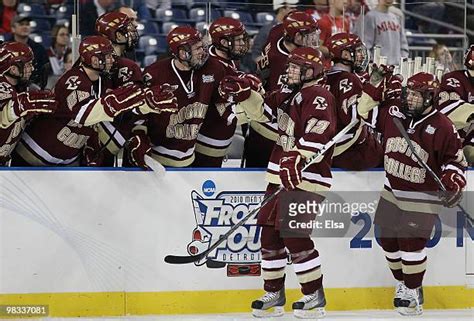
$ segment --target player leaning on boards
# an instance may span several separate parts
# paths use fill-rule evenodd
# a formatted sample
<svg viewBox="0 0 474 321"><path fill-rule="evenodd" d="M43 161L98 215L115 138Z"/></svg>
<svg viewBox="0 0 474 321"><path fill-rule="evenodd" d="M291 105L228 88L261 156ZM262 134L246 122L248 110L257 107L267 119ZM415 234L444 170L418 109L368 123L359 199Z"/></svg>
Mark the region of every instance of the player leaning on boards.
<svg viewBox="0 0 474 321"><path fill-rule="evenodd" d="M36 115L44 113L51 113L56 109L57 105L52 92L46 91L27 91L28 83L30 77L34 69L33 64L34 56L32 51L27 45L17 42L8 42L0 45L0 166L7 166L10 159L10 155L19 140L24 129L30 119Z"/></svg>
<svg viewBox="0 0 474 321"><path fill-rule="evenodd" d="M325 45L328 47L332 61L335 63L327 73L326 86L336 99L337 123L337 130L338 132L352 121L358 118L357 113L357 108L358 100L362 93L363 85L356 73L364 72L367 68L369 57L367 49L358 36L348 33L339 33L330 37ZM373 132L367 129L369 128L362 121L358 126L353 129L337 144L335 148L332 162L332 166L352 170L363 170L381 165L383 160L383 150L381 144L377 140Z"/></svg>
<svg viewBox="0 0 474 321"><path fill-rule="evenodd" d="M439 83L434 75L422 72L411 76L407 81L407 85L402 87L401 79L385 67L374 69L357 109L364 120L384 135L384 164L386 180L375 216L374 223L380 227L380 239L390 270L397 281L394 301L394 305L401 315L422 315L423 296L422 282L427 262L425 247L433 228L436 217L441 211L443 205L453 207L458 204L462 196L462 191L466 184L465 172L466 164L459 135L451 121L436 109L439 87ZM436 182L418 162L395 124L396 120L400 121L421 158L436 174L449 192L439 195L439 186ZM376 81L382 71L383 81Z"/></svg>
<svg viewBox="0 0 474 321"><path fill-rule="evenodd" d="M254 108L262 104L264 91L260 81L256 76L239 71L239 59L243 57L249 50L249 37L243 24L238 20L228 17L220 17L213 22L209 28L209 33L213 44L209 48L209 60L216 60L224 67L227 77L239 77L233 79L240 84L240 89L242 92L239 96L239 101L220 103L230 105L237 117L237 121L229 124L220 116L218 112L219 108L210 108L207 113L203 124L199 132L196 145L196 158L193 164L194 167L221 167L223 159L231 143L237 126L248 122L249 118L259 120L261 108Z"/></svg>
<svg viewBox="0 0 474 321"><path fill-rule="evenodd" d="M439 109L442 113L447 115L455 125L464 141L463 142L464 152L468 162L472 166L474 166L474 44L471 44L467 50L464 57L464 65L467 70L459 70L448 73L443 76L441 83Z"/></svg>
<svg viewBox="0 0 474 321"><path fill-rule="evenodd" d="M336 134L336 115L334 98L332 94L321 86L324 76L322 53L317 49L302 47L293 50L288 58L286 87L271 93L265 98L265 104L273 110L278 120L278 138L270 158L267 173L268 185L266 195L270 195L282 185L288 190L314 192L315 199L322 200L322 196L316 193L329 190L332 181L330 168L333 149L332 148L318 161L302 173L305 159L315 154ZM262 267L265 295L252 303L253 315L257 317L283 315L283 307L286 302L284 284L288 250L304 296L293 304L294 315L300 318L316 318L324 316L325 298L322 283L321 265L318 252L315 248L308 231L298 237L281 237L280 232L283 227L281 220L284 215L277 208L281 193L260 210L257 221L262 227L261 237ZM284 103L289 97L292 98L288 103Z"/></svg>
<svg viewBox="0 0 474 321"><path fill-rule="evenodd" d="M126 14L116 11L115 12L105 13L97 19L95 27L98 34L102 35L110 40L114 49L115 58L113 67L110 72L110 76L105 79L107 89L114 89L130 85L135 85L144 89L145 93L146 103L155 109L159 109L162 112L173 112L177 110L176 100L168 89L157 86L150 88L144 88L142 73L138 65L133 61L125 57L126 52L132 51L138 43L139 37L136 22L129 18ZM131 110L124 113L112 122L105 121L98 124L98 131L100 139L102 145L101 149L105 155L105 166L113 166L114 158L124 146L124 145L131 136L131 132L134 124L142 121L137 114L140 110ZM132 141L130 145L133 146L136 142Z"/></svg>
<svg viewBox="0 0 474 321"><path fill-rule="evenodd" d="M12 156L12 165L21 166L72 166L84 163L83 154L83 149L90 137L94 137L96 133L92 125L102 121L112 121L115 116L137 107L143 114L152 111L160 112L160 110L152 110L146 103L145 91L135 85L131 85L108 91L104 83L104 79L113 67L114 61L114 53L111 41L101 36L90 36L81 41L79 48L80 58L71 69L64 74L58 81L54 89L56 97L62 97L58 101L58 107L54 113L35 118L25 131Z"/></svg>

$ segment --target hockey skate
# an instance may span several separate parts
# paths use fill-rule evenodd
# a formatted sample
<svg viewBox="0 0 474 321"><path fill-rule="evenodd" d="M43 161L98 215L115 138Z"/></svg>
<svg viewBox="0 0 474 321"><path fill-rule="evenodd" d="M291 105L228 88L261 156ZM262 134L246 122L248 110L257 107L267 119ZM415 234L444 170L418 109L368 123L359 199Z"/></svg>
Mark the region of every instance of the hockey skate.
<svg viewBox="0 0 474 321"><path fill-rule="evenodd" d="M316 319L321 318L325 316L325 308L326 302L323 288L320 288L315 292L309 295L305 295L299 300L293 303L292 307L293 311L295 317L303 319Z"/></svg>
<svg viewBox="0 0 474 321"><path fill-rule="evenodd" d="M408 316L414 316L423 314L423 309L422 305L424 301L423 296L423 291L422 287L418 287L420 288L412 289L407 288L404 295L399 302L399 306L397 310L401 315Z"/></svg>
<svg viewBox="0 0 474 321"><path fill-rule="evenodd" d="M280 291L276 292L267 292L260 298L252 302L251 306L253 310L252 315L259 318L266 317L276 317L284 315L284 305L286 304L286 300L285 291L283 287Z"/></svg>
<svg viewBox="0 0 474 321"><path fill-rule="evenodd" d="M399 302L404 296L407 289L403 281L397 281L397 283L395 289L395 293L393 302L394 306L394 307L398 308L399 306Z"/></svg>

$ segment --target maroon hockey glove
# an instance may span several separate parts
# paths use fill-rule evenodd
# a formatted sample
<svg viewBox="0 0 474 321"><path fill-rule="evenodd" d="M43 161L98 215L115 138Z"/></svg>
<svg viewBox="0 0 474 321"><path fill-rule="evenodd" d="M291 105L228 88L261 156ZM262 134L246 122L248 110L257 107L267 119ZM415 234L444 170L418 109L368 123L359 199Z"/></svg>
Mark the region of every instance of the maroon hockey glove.
<svg viewBox="0 0 474 321"><path fill-rule="evenodd" d="M120 87L109 92L105 97L101 98L101 101L104 107L104 111L105 111L107 115L113 118L121 113L143 105L145 101L145 92L139 87L135 85Z"/></svg>
<svg viewBox="0 0 474 321"><path fill-rule="evenodd" d="M157 113L166 112L175 112L178 108L177 99L174 95L173 91L170 85L166 84L164 85L157 85L150 88L145 88L145 93L146 101L150 108L151 108L151 112Z"/></svg>
<svg viewBox="0 0 474 321"><path fill-rule="evenodd" d="M383 99L383 95L385 88L385 84L387 80L392 76L393 72L394 66L390 66L382 65L378 66L375 64L373 64L371 73L368 82L363 83L363 88L364 92L370 96L374 101L380 101Z"/></svg>
<svg viewBox="0 0 474 321"><path fill-rule="evenodd" d="M54 93L47 91L31 91L17 94L16 97L13 97L14 101L13 106L13 110L16 116L20 117L31 116L43 113L52 113L57 109L57 104Z"/></svg>
<svg viewBox="0 0 474 321"><path fill-rule="evenodd" d="M284 153L280 160L280 170L279 174L282 185L288 190L294 190L302 181L302 171L304 164L304 157L297 151L289 151Z"/></svg>
<svg viewBox="0 0 474 321"><path fill-rule="evenodd" d="M386 87L384 94L384 99L397 99L401 97L402 87L403 77L399 74L395 75L393 75L388 79L385 87Z"/></svg>
<svg viewBox="0 0 474 321"><path fill-rule="evenodd" d="M257 92L261 92L263 88L263 85L261 80L255 75L247 73L244 73L239 76L242 77L248 80L250 84L251 89Z"/></svg>
<svg viewBox="0 0 474 321"><path fill-rule="evenodd" d="M454 207L459 204L462 198L462 191L466 185L466 181L465 177L454 170L446 170L443 174L441 180L447 191L442 193L441 198L445 206L450 208Z"/></svg>
<svg viewBox="0 0 474 321"><path fill-rule="evenodd" d="M103 150L99 140L98 135L89 137L83 151L83 158L81 164L82 166L93 167L98 167L102 166L104 158Z"/></svg>
<svg viewBox="0 0 474 321"><path fill-rule="evenodd" d="M218 90L221 97L227 101L231 103L238 103L244 101L250 97L251 91L251 82L248 78L244 77L236 76L226 76L220 82Z"/></svg>
<svg viewBox="0 0 474 321"><path fill-rule="evenodd" d="M144 169L149 169L145 162L145 155L151 155L151 143L149 138L146 133L142 131L134 132L134 135L129 140L127 144L128 156L130 164Z"/></svg>

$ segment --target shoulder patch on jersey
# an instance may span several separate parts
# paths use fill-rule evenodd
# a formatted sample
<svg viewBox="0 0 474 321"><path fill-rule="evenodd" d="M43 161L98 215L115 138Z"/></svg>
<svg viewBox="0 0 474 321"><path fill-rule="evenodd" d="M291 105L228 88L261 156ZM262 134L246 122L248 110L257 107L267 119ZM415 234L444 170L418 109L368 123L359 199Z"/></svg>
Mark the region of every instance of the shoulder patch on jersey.
<svg viewBox="0 0 474 321"><path fill-rule="evenodd" d="M328 106L328 104L325 98L320 96L316 96L313 102L314 106L315 104L315 109L321 110L325 110Z"/></svg>
<svg viewBox="0 0 474 321"><path fill-rule="evenodd" d="M150 82L152 78L153 77L149 74L151 73L145 73L143 76L144 81L147 86L150 86Z"/></svg>
<svg viewBox="0 0 474 321"><path fill-rule="evenodd" d="M8 100L11 99L14 91L13 87L9 84L5 82L0 82L0 101L4 100Z"/></svg>
<svg viewBox="0 0 474 321"><path fill-rule="evenodd" d="M428 125L425 130L425 132L431 135L432 135L436 132L436 128L430 125Z"/></svg>
<svg viewBox="0 0 474 321"><path fill-rule="evenodd" d="M215 75L202 75L202 82L205 83L210 83L215 81L214 76Z"/></svg>
<svg viewBox="0 0 474 321"><path fill-rule="evenodd" d="M339 90L340 90L344 93L348 93L351 89L352 91L353 83L349 81L350 80L346 78L342 80L341 80L339 84Z"/></svg>
<svg viewBox="0 0 474 321"><path fill-rule="evenodd" d="M71 90L76 90L79 86L81 83L78 76L70 76L65 82L66 86L67 85L66 89Z"/></svg>
<svg viewBox="0 0 474 321"><path fill-rule="evenodd" d="M454 78L448 78L446 81L447 86L448 86L456 88L460 87L460 81L458 79Z"/></svg>
<svg viewBox="0 0 474 321"><path fill-rule="evenodd" d="M128 81L131 77L133 75L133 71L129 69L129 68L125 66L125 67L120 68L118 72L118 76L121 80L124 83Z"/></svg>

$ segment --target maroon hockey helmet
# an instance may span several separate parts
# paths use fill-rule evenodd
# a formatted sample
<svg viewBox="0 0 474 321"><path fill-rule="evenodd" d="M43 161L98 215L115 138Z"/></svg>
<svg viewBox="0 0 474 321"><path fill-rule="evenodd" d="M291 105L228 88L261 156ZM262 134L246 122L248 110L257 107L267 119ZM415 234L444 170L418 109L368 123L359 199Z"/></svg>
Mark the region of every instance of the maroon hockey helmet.
<svg viewBox="0 0 474 321"><path fill-rule="evenodd" d="M104 36L109 39L112 43L117 44L125 44L128 50L129 49L133 48L137 45L139 37L137 29L135 25L132 21L126 14L119 12L111 12L101 15L96 21L95 28L98 33ZM117 32L121 33L126 37L126 42L119 43L117 37Z"/></svg>
<svg viewBox="0 0 474 321"><path fill-rule="evenodd" d="M365 71L368 65L369 61L369 57L367 49L361 40L357 35L349 33L339 33L333 35L330 37L327 45L332 59L336 63L340 63L352 66L355 72L361 72ZM343 55L344 51L347 51L350 55L351 59L344 58Z"/></svg>
<svg viewBox="0 0 474 321"><path fill-rule="evenodd" d="M249 44L250 39L247 33L243 24L238 20L234 19L230 17L220 17L213 22L210 27L209 31L213 45L219 49L225 51L229 55L231 59L238 59L244 56L248 51L250 46ZM238 41L243 41L243 44L237 48L236 43L237 40L234 38L242 36L242 39ZM227 42L227 46L222 45L222 40L225 40Z"/></svg>
<svg viewBox="0 0 474 321"><path fill-rule="evenodd" d="M110 40L102 36L89 36L82 40L79 46L79 53L82 63L89 68L102 72L108 72L112 68L113 60L111 65L107 67L107 59L114 56L114 50L112 44ZM99 60L99 68L94 68L92 65L92 57L96 56Z"/></svg>
<svg viewBox="0 0 474 321"><path fill-rule="evenodd" d="M408 78L406 86L402 90L402 109L407 116L414 118L419 118L428 107L432 106L438 96L440 84L435 75L424 72L420 72ZM421 94L421 99L417 99L416 97L410 97L410 90Z"/></svg>
<svg viewBox="0 0 474 321"><path fill-rule="evenodd" d="M288 64L292 63L300 66L301 70L300 75L302 82L306 81L317 80L324 76L324 66L323 55L321 51L317 49L306 47L298 47L292 51L289 55L287 60ZM309 69L313 70L312 77L308 79L304 79L305 70Z"/></svg>
<svg viewBox="0 0 474 321"><path fill-rule="evenodd" d="M178 26L169 32L167 36L167 42L170 49L171 53L177 56L179 52L180 47L185 47L189 48L194 44L202 40L202 36L198 30L190 26Z"/></svg>
<svg viewBox="0 0 474 321"><path fill-rule="evenodd" d="M293 11L286 16L283 21L283 25L286 39L294 43L299 46L308 46L314 47L318 46L320 29L317 21L309 14L305 12L299 11ZM303 37L306 36L314 35L314 38L318 39L310 39L311 44L307 43L299 44L295 43L295 37L299 32Z"/></svg>
<svg viewBox="0 0 474 321"><path fill-rule="evenodd" d="M469 48L466 51L464 58L464 65L470 70L474 70L474 44L471 44Z"/></svg>
<svg viewBox="0 0 474 321"><path fill-rule="evenodd" d="M34 59L33 53L30 47L22 43L18 42L6 42L0 46L0 74L2 75L6 73L12 78L19 79L28 80L33 70L32 64ZM12 75L9 71L11 66L16 65L19 69L20 75ZM25 73L25 66L30 65L30 71Z"/></svg>

